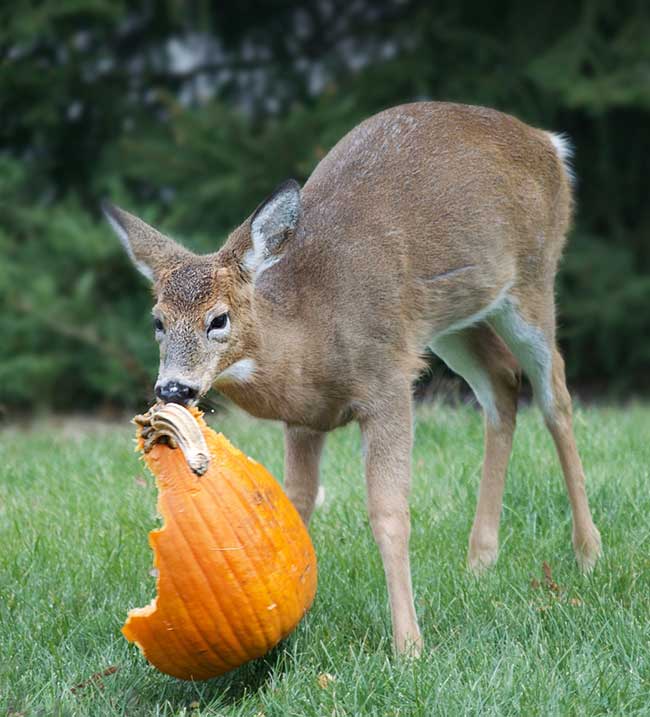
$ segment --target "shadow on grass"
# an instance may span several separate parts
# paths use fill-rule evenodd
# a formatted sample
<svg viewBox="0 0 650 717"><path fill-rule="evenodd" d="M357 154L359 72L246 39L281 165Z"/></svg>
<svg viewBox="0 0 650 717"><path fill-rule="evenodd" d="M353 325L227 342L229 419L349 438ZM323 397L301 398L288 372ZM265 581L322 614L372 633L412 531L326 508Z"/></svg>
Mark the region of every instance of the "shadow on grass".
<svg viewBox="0 0 650 717"><path fill-rule="evenodd" d="M292 649L292 641L284 641L263 657L252 661L225 675L201 682L183 681L165 677L148 684L145 689L132 688L124 699L124 714L150 716L154 709L159 709L162 702L168 710L160 714L175 714L197 702L204 709L207 705L218 708L235 707L241 700L265 689L270 681L290 668Z"/></svg>

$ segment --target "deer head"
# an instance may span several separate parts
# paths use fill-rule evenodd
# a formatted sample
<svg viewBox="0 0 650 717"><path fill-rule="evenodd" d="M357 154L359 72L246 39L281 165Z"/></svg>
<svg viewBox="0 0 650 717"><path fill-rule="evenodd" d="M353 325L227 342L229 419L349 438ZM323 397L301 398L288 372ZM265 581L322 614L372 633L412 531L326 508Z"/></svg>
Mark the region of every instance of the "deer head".
<svg viewBox="0 0 650 717"><path fill-rule="evenodd" d="M152 282L156 301L152 311L155 337L160 346L160 368L155 387L156 395L165 402L192 404L215 384L247 380L256 369L255 352L258 336L253 303L255 280L267 269L281 259L287 242L295 232L300 216L300 187L295 181L289 180L278 187L231 236L222 251L206 255L194 254L132 214L109 204L103 206L104 213L137 269Z"/></svg>

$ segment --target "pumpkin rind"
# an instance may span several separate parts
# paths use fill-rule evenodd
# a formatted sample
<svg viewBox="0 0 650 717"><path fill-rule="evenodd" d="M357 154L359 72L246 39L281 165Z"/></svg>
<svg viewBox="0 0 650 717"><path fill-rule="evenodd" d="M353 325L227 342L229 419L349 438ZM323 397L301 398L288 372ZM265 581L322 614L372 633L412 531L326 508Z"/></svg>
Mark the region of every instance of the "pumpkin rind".
<svg viewBox="0 0 650 717"><path fill-rule="evenodd" d="M312 543L299 515L269 471L234 447L224 436L209 429L196 409L193 413L200 426L211 455L208 471L199 478L189 467L181 451L160 443L145 454L145 461L155 477L158 490L158 511L163 519L162 529L151 531L149 539L158 573L157 596L148 607L131 610L122 631L126 638L138 645L148 660L161 671L179 678L199 680L215 677L267 652L295 628L314 600L317 581L316 559Z"/></svg>

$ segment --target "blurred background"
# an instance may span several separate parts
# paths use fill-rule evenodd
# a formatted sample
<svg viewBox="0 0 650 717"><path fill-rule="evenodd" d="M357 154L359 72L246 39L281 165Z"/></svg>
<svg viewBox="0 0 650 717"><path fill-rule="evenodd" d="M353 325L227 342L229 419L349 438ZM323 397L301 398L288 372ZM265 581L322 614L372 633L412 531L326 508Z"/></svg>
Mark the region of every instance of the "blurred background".
<svg viewBox="0 0 650 717"><path fill-rule="evenodd" d="M647 171L650 158L650 5L644 0L597 0L540 2L453 0L316 0L312 2L120 2L116 0L16 0L0 8L0 411L8 418L32 412L81 410L108 413L141 408L151 398L158 351L152 336L149 287L131 265L98 211L100 199L107 197L199 251L214 251L277 183L290 176L303 182L331 146L360 120L390 105L421 99L449 100L493 106L540 127L568 133L574 144L577 180L577 217L559 279L560 335L573 388L586 398L620 399L650 392L650 208ZM434 367L421 387L442 369Z"/></svg>

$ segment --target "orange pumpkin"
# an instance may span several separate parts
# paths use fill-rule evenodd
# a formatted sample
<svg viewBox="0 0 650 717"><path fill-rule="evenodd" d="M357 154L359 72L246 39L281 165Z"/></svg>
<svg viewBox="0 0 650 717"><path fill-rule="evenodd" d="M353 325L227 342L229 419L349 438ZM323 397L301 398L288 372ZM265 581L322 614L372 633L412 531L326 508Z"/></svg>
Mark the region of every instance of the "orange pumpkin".
<svg viewBox="0 0 650 717"><path fill-rule="evenodd" d="M156 442L144 458L155 477L158 490L158 510L163 519L163 527L149 534L157 575L157 596L149 606L131 610L121 632L138 645L147 659L161 671L182 679L203 680L219 675L266 653L294 629L314 600L317 581L316 559L312 543L299 515L272 475L261 465L234 447L223 435L215 433L205 423L200 412L192 410L210 454L209 468L199 477L190 468L182 450ZM144 445L142 425L138 431L140 449Z"/></svg>

